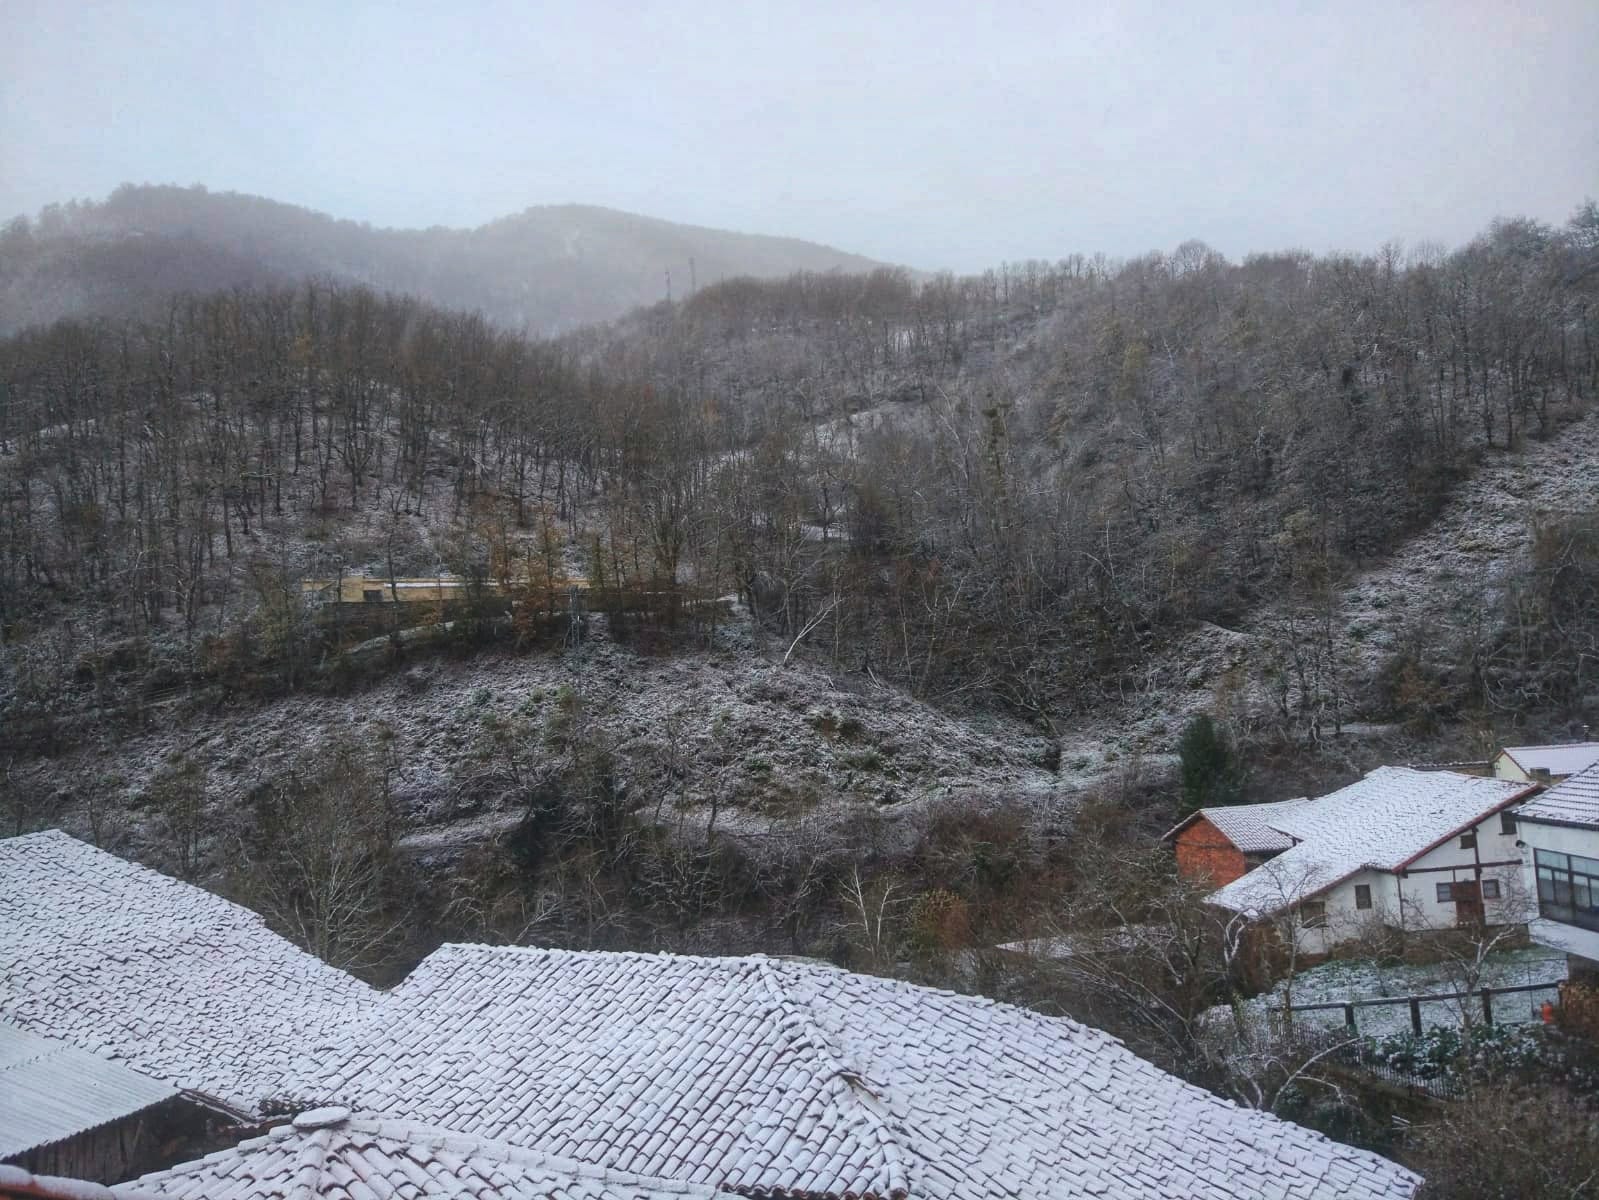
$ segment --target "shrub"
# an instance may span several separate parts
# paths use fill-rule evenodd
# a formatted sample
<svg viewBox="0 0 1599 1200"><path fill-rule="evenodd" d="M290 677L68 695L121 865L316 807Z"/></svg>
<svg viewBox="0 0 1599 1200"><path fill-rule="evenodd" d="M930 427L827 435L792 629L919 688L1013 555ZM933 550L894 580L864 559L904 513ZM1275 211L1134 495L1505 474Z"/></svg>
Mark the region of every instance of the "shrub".
<svg viewBox="0 0 1599 1200"><path fill-rule="evenodd" d="M1559 1086L1544 1083L1529 1085L1514 1083L1476 1089L1467 1100L1446 1107L1437 1119L1419 1128L1413 1137L1411 1159L1427 1178L1417 1200L1441 1200L1464 1196L1514 1200L1552 1200L1591 1195L1594 1180L1599 1178L1599 1138L1593 1136L1599 1114L1592 1103Z"/></svg>

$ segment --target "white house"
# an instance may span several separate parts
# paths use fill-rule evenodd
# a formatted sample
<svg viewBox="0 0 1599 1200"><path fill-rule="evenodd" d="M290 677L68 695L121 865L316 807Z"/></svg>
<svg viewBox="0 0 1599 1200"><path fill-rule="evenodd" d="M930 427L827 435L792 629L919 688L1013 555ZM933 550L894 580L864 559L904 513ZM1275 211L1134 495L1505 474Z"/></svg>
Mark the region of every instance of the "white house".
<svg viewBox="0 0 1599 1200"><path fill-rule="evenodd" d="M1508 810L1537 790L1538 784L1382 766L1355 783L1325 796L1278 807L1264 818L1293 845L1209 895L1209 902L1254 920L1280 923L1301 954L1319 955L1382 927L1403 932L1522 923L1530 914L1514 817Z"/></svg>
<svg viewBox="0 0 1599 1200"><path fill-rule="evenodd" d="M1599 741L1561 744L1505 747L1491 761L1492 773L1495 778L1516 781L1545 783L1558 782L1599 763Z"/></svg>
<svg viewBox="0 0 1599 1200"><path fill-rule="evenodd" d="M1566 952L1570 958L1573 978L1599 976L1599 763L1573 775L1533 798L1516 812L1524 859L1526 888L1537 900L1537 917L1528 924L1533 940Z"/></svg>

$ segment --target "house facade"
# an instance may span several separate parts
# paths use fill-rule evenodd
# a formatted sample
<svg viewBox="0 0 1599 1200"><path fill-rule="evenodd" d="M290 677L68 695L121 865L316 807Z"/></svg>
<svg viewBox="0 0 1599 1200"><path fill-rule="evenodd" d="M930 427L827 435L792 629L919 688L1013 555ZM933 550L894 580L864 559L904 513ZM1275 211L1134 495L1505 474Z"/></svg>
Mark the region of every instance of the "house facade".
<svg viewBox="0 0 1599 1200"><path fill-rule="evenodd" d="M1531 904L1524 876L1513 807L1539 788L1537 784L1384 766L1343 789L1318 798L1246 807L1244 827L1263 824L1290 844L1209 895L1208 901L1253 923L1272 926L1284 944L1303 956L1324 956L1340 946L1383 932L1410 933L1519 924L1529 919ZM1192 821L1173 831L1177 841L1200 825ZM1228 840L1260 845L1264 838L1236 835ZM1206 823L1217 830L1217 810L1205 810Z"/></svg>
<svg viewBox="0 0 1599 1200"><path fill-rule="evenodd" d="M1439 844L1394 869L1366 867L1300 905L1299 949L1309 955L1327 955L1340 945L1372 935L1380 929L1402 934L1462 928L1495 927L1528 923L1534 912L1526 885L1512 819L1504 822L1506 812L1477 823L1470 829L1443 839Z"/></svg>
<svg viewBox="0 0 1599 1200"><path fill-rule="evenodd" d="M1532 897L1537 912L1527 928L1534 941L1568 953L1573 979L1599 982L1599 765L1592 765L1530 800L1516 813L1526 889Z"/></svg>

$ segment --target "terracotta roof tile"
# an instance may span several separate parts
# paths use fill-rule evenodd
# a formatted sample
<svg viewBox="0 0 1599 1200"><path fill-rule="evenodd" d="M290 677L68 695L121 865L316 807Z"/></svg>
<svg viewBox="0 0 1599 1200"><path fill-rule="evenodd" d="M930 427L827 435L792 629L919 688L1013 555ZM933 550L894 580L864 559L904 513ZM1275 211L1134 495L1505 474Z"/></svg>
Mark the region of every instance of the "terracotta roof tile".
<svg viewBox="0 0 1599 1200"><path fill-rule="evenodd" d="M365 984L307 954L269 930L257 914L212 894L89 846L57 830L0 840L0 1017L34 1033L63 1039L93 1054L130 1064L145 1075L210 1095L250 1112L277 1090L282 1069L305 1041L354 1017L376 994Z"/></svg>
<svg viewBox="0 0 1599 1200"><path fill-rule="evenodd" d="M303 1065L304 1099L315 1100L324 1068L345 1081L340 1099L364 1109L404 1111L427 1123L615 1169L708 1184L749 1195L958 1197L1008 1195L1067 1195L1219 1197L1270 1192L1327 1197L1409 1196L1418 1180L1388 1161L1223 1100L1165 1074L1097 1030L1002 1004L798 962L448 946L435 953L346 1038L313 1048Z"/></svg>
<svg viewBox="0 0 1599 1200"><path fill-rule="evenodd" d="M585 1200L707 1194L710 1188L752 1195L813 1197L1174 1196L1201 1198L1280 1193L1368 1200L1411 1195L1418 1180L1391 1162L1222 1100L1156 1069L1101 1032L1006 1005L797 962L444 946L390 993L378 993L294 950L243 909L55 834L0 843L0 1014L116 1054L165 1078L253 1105L271 1094L380 1114L339 1122L322 1115L140 1183L165 1195L248 1200L291 1194L297 1182L309 1195L532 1196Z"/></svg>
<svg viewBox="0 0 1599 1200"><path fill-rule="evenodd" d="M242 1200L297 1196L361 1200L366 1197L494 1197L498 1200L714 1200L715 1190L567 1161L540 1152L411 1123L349 1114L340 1109L315 1128L279 1127L268 1137L244 1143L234 1149L141 1178L128 1189L142 1197L237 1197ZM118 1200L134 1200L119 1188L111 1191Z"/></svg>

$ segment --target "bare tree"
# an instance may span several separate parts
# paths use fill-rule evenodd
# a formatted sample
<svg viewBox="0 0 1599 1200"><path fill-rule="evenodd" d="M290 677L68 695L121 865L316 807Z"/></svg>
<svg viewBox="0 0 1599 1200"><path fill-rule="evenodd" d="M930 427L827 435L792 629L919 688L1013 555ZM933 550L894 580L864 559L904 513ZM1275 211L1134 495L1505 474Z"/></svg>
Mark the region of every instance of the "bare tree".
<svg viewBox="0 0 1599 1200"><path fill-rule="evenodd" d="M887 877L864 878L857 864L844 881L839 899L843 914L839 927L867 970L880 973L891 971L900 958L903 939L901 911L910 899L896 880Z"/></svg>
<svg viewBox="0 0 1599 1200"><path fill-rule="evenodd" d="M382 773L366 749L347 741L335 741L304 756L255 797L256 823L251 835L241 843L242 889L273 925L317 956L346 970L376 967L385 960L402 925L392 892L392 826L381 782Z"/></svg>

